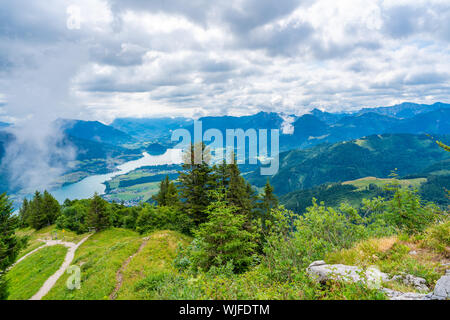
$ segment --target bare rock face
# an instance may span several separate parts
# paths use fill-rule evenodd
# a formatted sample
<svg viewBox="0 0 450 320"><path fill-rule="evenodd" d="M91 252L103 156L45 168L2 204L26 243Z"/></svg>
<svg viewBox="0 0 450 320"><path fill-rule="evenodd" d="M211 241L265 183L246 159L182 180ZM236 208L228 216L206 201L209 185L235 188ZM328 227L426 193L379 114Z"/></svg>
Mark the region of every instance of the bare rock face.
<svg viewBox="0 0 450 320"><path fill-rule="evenodd" d="M450 299L450 270L447 270L445 275L440 278L437 282L434 290L432 295L432 299L441 300Z"/></svg>

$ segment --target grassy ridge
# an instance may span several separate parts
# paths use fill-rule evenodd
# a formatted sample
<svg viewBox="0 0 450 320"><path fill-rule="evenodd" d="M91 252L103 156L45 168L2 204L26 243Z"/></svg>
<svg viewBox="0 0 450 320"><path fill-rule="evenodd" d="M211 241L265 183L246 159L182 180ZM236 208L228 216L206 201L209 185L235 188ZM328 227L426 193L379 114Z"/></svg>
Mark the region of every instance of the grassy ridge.
<svg viewBox="0 0 450 320"><path fill-rule="evenodd" d="M28 243L26 247L19 254L18 259L37 248L45 244L42 240L49 240L56 233L58 240L62 240L68 242L72 242L76 243L86 236L84 234L78 235L74 232L66 230L62 231L57 229L55 225L53 225L42 229L38 231L30 228L22 229L19 230L15 233L20 237L28 236Z"/></svg>
<svg viewBox="0 0 450 320"><path fill-rule="evenodd" d="M12 268L10 272L6 275L9 282L9 300L26 300L31 298L37 292L47 279L59 269L63 262L68 249L61 245L54 246L43 248L35 253L34 253Z"/></svg>
<svg viewBox="0 0 450 320"><path fill-rule="evenodd" d="M354 191L360 191L366 189L369 185L373 184L378 187L382 187L390 183L394 183L394 179L386 178L366 177L360 179L349 181L343 182L342 185L352 185L358 188L358 189ZM418 178L414 179L396 179L395 181L399 183L403 187L408 187L419 188L421 184L427 182L427 178Z"/></svg>
<svg viewBox="0 0 450 320"><path fill-rule="evenodd" d="M176 250L179 243L186 245L189 241L188 237L173 231L157 231L148 236L148 241L143 250L134 257L123 274L123 282L121 290L118 293L118 299L125 299L130 300L143 299L147 300L156 298L154 292L148 289L144 284L161 275L169 273L173 275L177 273L176 269L173 266L173 261L176 255Z"/></svg>
<svg viewBox="0 0 450 320"><path fill-rule="evenodd" d="M55 286L44 298L48 300L97 300L108 299L109 294L112 292L116 284L116 273L120 268L125 260L135 252L143 240L135 231L113 228L94 235L90 238L77 250L73 264L81 267L81 289L72 291L66 288L66 282L69 276L66 272L58 281Z"/></svg>

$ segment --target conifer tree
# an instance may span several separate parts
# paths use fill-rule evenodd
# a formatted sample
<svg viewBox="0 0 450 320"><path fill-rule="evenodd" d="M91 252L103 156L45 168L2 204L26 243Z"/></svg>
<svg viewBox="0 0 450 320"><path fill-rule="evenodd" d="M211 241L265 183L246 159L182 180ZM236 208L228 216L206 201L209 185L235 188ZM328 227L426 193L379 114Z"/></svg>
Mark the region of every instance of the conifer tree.
<svg viewBox="0 0 450 320"><path fill-rule="evenodd" d="M166 200L169 184L169 179L167 175L166 176L160 183L160 186L159 191L157 194L152 196L152 199L157 202L158 205L161 206L166 206Z"/></svg>
<svg viewBox="0 0 450 320"><path fill-rule="evenodd" d="M106 201L104 200L96 193L91 200L87 218L88 226L94 228L98 231L105 229L111 226L111 222L110 215L107 209L106 205Z"/></svg>
<svg viewBox="0 0 450 320"><path fill-rule="evenodd" d="M222 163L214 168L218 182L218 187L220 187L226 190L228 188L230 176L228 166L225 159L224 159Z"/></svg>
<svg viewBox="0 0 450 320"><path fill-rule="evenodd" d="M7 285L5 277L7 268L12 265L15 260L20 249L20 245L15 235L15 231L16 225L15 220L12 215L13 211L13 207L6 194L1 194L0 197L0 300L6 299L7 295Z"/></svg>
<svg viewBox="0 0 450 320"><path fill-rule="evenodd" d="M44 191L44 193L42 199L42 205L41 209L43 214L45 215L46 225L49 226L55 223L58 217L60 216L61 212L61 208L58 202L48 191Z"/></svg>
<svg viewBox="0 0 450 320"><path fill-rule="evenodd" d="M226 195L226 200L232 205L238 208L239 212L247 217L247 221L250 221L252 218L253 202L252 204L252 188L245 180L241 175L241 173L237 164L235 156L233 155L231 163L227 167L228 171L229 181L227 190Z"/></svg>
<svg viewBox="0 0 450 320"><path fill-rule="evenodd" d="M24 197L22 204L21 209L20 207L18 218L19 216L19 225L22 229L23 228L30 226L31 204L26 197L25 199Z"/></svg>
<svg viewBox="0 0 450 320"><path fill-rule="evenodd" d="M179 179L180 183L179 190L184 212L191 218L195 225L199 225L207 220L207 216L204 211L212 201L209 192L217 186L217 181L212 168L210 167L208 163L210 159L209 151L203 143L200 143L195 145L191 145L190 149L186 153L184 158L183 171L180 172Z"/></svg>
<svg viewBox="0 0 450 320"><path fill-rule="evenodd" d="M179 197L178 195L178 191L173 181L169 182L167 190L166 199L165 197L166 206L177 207L180 205Z"/></svg>
<svg viewBox="0 0 450 320"><path fill-rule="evenodd" d="M208 221L200 225L198 230L194 233L199 242L199 250L194 253L194 264L206 270L213 266L227 265L227 263L232 263L235 272L241 272L245 271L252 261L252 256L255 252L257 247L257 235L255 227L245 229L245 216L238 214L238 208L228 203L225 199L225 194L224 190L220 190L213 193L216 200L209 205L206 211L208 215Z"/></svg>
<svg viewBox="0 0 450 320"><path fill-rule="evenodd" d="M158 193L151 198L155 201L156 201L159 206L170 206L175 207L179 205L178 191L174 183L170 181L168 175L166 175L166 176L160 183L160 189Z"/></svg>
<svg viewBox="0 0 450 320"><path fill-rule="evenodd" d="M34 195L33 199L30 205L30 216L29 220L30 222L30 226L35 229L38 230L42 229L46 224L46 219L45 214L42 207L42 194L38 191L36 191Z"/></svg>
<svg viewBox="0 0 450 320"><path fill-rule="evenodd" d="M274 189L271 185L269 181L268 179L264 188L264 192L261 198L260 207L261 216L263 224L265 225L265 221L271 219L271 210L277 207L278 207L278 200L276 196L274 194Z"/></svg>

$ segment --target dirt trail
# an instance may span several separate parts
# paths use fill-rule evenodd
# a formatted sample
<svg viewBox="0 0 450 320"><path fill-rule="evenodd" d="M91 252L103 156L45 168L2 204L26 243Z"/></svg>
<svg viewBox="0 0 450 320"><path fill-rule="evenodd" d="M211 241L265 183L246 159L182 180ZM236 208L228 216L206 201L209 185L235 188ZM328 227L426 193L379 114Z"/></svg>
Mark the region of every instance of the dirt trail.
<svg viewBox="0 0 450 320"><path fill-rule="evenodd" d="M48 246L57 245L63 245L69 248L64 261L62 265L53 275L49 277L40 289L34 296L29 299L32 300L39 300L43 297L50 291L57 281L64 273L71 264L74 258L76 250L92 235L90 234L84 238L76 244L71 242L64 242L60 240L54 240L46 241L46 244L38 249ZM17 263L24 259L28 254L15 263Z"/></svg>
<svg viewBox="0 0 450 320"><path fill-rule="evenodd" d="M146 245L149 239L148 237L144 238L142 243L139 248L132 256L128 257L128 258L121 267L116 274L116 286L112 293L110 294L109 299L111 300L115 300L123 282L123 273L126 269L131 261L135 256L141 252Z"/></svg>

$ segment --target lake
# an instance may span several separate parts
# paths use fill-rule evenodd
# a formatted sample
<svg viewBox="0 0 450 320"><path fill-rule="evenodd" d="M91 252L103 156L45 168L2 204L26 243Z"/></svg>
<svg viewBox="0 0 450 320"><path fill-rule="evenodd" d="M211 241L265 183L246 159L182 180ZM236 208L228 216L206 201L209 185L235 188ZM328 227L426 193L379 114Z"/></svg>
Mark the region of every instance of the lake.
<svg viewBox="0 0 450 320"><path fill-rule="evenodd" d="M117 167L117 171L105 174L89 176L76 183L64 186L58 189L50 191L55 198L61 203L66 199L74 200L75 199L84 199L92 197L95 193L104 194L106 187L103 183L111 179L116 176L126 174L141 167L148 166L171 164L181 164L182 160L182 149L168 149L164 154L153 156L147 153L143 153L143 157L137 160L127 162Z"/></svg>

